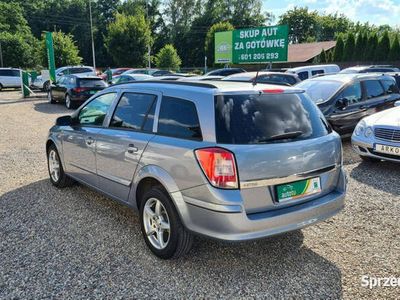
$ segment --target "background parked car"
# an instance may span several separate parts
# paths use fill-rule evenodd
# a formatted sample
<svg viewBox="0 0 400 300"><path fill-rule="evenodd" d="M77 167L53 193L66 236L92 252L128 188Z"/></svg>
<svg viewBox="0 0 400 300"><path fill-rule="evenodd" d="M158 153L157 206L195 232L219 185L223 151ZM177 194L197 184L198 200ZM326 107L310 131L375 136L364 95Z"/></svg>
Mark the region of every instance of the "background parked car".
<svg viewBox="0 0 400 300"><path fill-rule="evenodd" d="M10 68L0 68L0 91L4 88L20 88L21 86L21 79L20 74L21 70L20 69Z"/></svg>
<svg viewBox="0 0 400 300"><path fill-rule="evenodd" d="M305 80L313 77L319 74L334 74L339 72L340 70L339 66L334 64L329 64L325 65L316 65L304 66L293 68L288 69L285 73L291 73L296 74L299 76L300 80Z"/></svg>
<svg viewBox="0 0 400 300"><path fill-rule="evenodd" d="M225 77L221 76L213 75L208 76L204 75L202 76L198 76L182 77L177 80L182 81L201 81L220 80Z"/></svg>
<svg viewBox="0 0 400 300"><path fill-rule="evenodd" d="M293 74L277 72L267 72L262 71L258 72L247 72L235 74L225 77L221 80L226 81L249 82L253 82L257 78L256 83L266 83L284 85L294 85L301 81L297 75Z"/></svg>
<svg viewBox="0 0 400 300"><path fill-rule="evenodd" d="M114 69L110 69L112 74L112 77L114 77L118 76L127 71L131 69L132 68L116 68ZM105 72L100 75L100 77L104 80L108 79L107 78L107 74Z"/></svg>
<svg viewBox="0 0 400 300"><path fill-rule="evenodd" d="M48 94L48 99L50 103L60 102L64 102L67 108L70 109L74 108L78 106L84 102L94 94L108 86L100 77L94 76L90 76L79 74L71 75L64 76L59 79L57 83L51 85Z"/></svg>
<svg viewBox="0 0 400 300"><path fill-rule="evenodd" d="M171 71L163 70L148 68L142 69L131 69L124 72L123 75L132 74L144 74L154 76L160 76L172 74L172 72Z"/></svg>
<svg viewBox="0 0 400 300"><path fill-rule="evenodd" d="M347 68L340 71L340 73L348 74L359 73L370 73L377 72L381 73L392 72L400 72L399 68L389 65L372 65L368 66L356 66Z"/></svg>
<svg viewBox="0 0 400 300"><path fill-rule="evenodd" d="M396 107L373 115L365 118L360 121L354 131L352 137L352 142L353 148L360 156L363 160L371 162L377 162L381 160L388 160L396 162L400 162L400 100L395 103Z"/></svg>
<svg viewBox="0 0 400 300"><path fill-rule="evenodd" d="M221 69L217 69L209 72L204 75L205 76L228 76L233 74L246 72L244 69L240 68L225 68Z"/></svg>
<svg viewBox="0 0 400 300"><path fill-rule="evenodd" d="M122 75L114 77L112 81L112 84L127 83L125 82L139 81L151 79L154 79L154 77L150 75L142 74L122 74Z"/></svg>
<svg viewBox="0 0 400 300"><path fill-rule="evenodd" d="M94 68L90 66L65 66L67 67L63 67L56 69L56 81L58 81L62 76L67 75L74 74L91 75L96 76L96 72ZM42 76L38 76L32 83L32 86L36 88L41 89L45 91L48 91L50 86L50 81L48 80L44 80Z"/></svg>
<svg viewBox="0 0 400 300"><path fill-rule="evenodd" d="M299 83L296 87L304 89L311 98L319 107L335 131L342 135L351 134L358 122L364 117L389 108L393 107L395 102L400 99L399 90L393 77L385 75L365 74L336 74L310 79Z"/></svg>

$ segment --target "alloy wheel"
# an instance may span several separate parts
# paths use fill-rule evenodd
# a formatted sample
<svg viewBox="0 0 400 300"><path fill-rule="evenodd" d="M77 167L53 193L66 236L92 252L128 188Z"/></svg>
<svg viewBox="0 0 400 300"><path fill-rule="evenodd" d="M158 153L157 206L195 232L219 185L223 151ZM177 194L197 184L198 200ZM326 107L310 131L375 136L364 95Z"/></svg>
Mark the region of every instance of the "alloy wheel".
<svg viewBox="0 0 400 300"><path fill-rule="evenodd" d="M49 172L51 177L54 182L58 182L58 181L60 177L60 163L59 158L55 150L50 150L48 155L49 167Z"/></svg>

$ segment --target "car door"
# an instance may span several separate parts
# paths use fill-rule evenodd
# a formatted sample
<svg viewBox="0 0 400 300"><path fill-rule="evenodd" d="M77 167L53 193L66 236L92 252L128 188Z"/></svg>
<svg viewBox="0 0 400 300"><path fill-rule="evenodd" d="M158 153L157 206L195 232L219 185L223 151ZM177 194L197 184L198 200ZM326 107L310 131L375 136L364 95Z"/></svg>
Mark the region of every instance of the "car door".
<svg viewBox="0 0 400 300"><path fill-rule="evenodd" d="M62 91L64 83L67 77L65 76L61 76L51 87L51 91L53 98L54 99L58 101L62 100L64 98L61 96L62 94L61 90Z"/></svg>
<svg viewBox="0 0 400 300"><path fill-rule="evenodd" d="M387 102L388 96L385 92L383 87L380 81L376 79L370 79L368 80L363 80L362 83L365 96L365 102L362 107L367 110L365 115L371 115L375 113L383 110L394 106Z"/></svg>
<svg viewBox="0 0 400 300"><path fill-rule="evenodd" d="M63 133L63 152L65 165L67 173L77 179L82 181L91 186L98 187L98 183L96 169L96 158L95 154L97 133L102 129L103 123L110 108L112 103L116 96L116 92L112 92L100 95L89 102L72 116L74 125L66 128Z"/></svg>
<svg viewBox="0 0 400 300"><path fill-rule="evenodd" d="M13 87L20 87L21 85L21 74L20 70L12 69L14 70L10 70L10 78L9 76L10 85Z"/></svg>
<svg viewBox="0 0 400 300"><path fill-rule="evenodd" d="M396 77L386 78L380 81L384 89L386 97L385 98L385 103L383 109L387 109L393 107L394 107L394 103L399 100L400 100L400 93L398 85L396 81L397 75Z"/></svg>
<svg viewBox="0 0 400 300"><path fill-rule="evenodd" d="M359 120L367 114L366 109L362 107L365 103L363 97L361 83L357 81L352 83L346 87L334 98L332 112L327 117L327 119L330 123L334 129L336 131L341 134L351 133Z"/></svg>
<svg viewBox="0 0 400 300"><path fill-rule="evenodd" d="M132 90L128 90L121 95L110 121L109 126L98 132L96 150L97 172L99 180L99 187L107 194L122 201L127 201L134 174L141 157L150 139L154 136L153 131L154 116L157 103L162 94L155 92Z"/></svg>

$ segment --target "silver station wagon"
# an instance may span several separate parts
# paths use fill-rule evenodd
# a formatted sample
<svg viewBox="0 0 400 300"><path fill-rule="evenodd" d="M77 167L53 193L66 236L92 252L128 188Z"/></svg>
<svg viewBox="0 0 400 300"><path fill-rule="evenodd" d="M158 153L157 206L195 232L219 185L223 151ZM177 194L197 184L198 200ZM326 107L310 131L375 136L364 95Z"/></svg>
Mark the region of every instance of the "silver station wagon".
<svg viewBox="0 0 400 300"><path fill-rule="evenodd" d="M346 178L342 165L341 139L330 127L316 105L300 90L291 87L235 82L206 82L147 81L113 86L100 92L88 100L71 116L60 117L50 130L46 146L50 179L56 187L66 187L76 180L139 211L142 232L146 243L153 253L163 259L180 257L190 249L194 233L226 241L239 241L252 240L302 228L335 215L343 208L346 189Z"/></svg>

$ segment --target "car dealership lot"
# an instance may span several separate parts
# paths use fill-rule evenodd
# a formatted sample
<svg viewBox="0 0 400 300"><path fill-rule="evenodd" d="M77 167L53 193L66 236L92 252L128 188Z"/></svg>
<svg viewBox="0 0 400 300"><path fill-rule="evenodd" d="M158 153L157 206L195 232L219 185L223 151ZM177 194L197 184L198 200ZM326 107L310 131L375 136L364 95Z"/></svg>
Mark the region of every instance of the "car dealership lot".
<svg viewBox="0 0 400 300"><path fill-rule="evenodd" d="M61 190L54 188L48 180L44 145L47 131L57 117L71 112L61 105L52 105L43 101L0 102L0 298L105 298L141 298L148 296L156 298L219 297L244 297L357 298L394 298L398 296L400 287L385 287L370 289L361 286L363 275L374 277L400 277L400 230L398 224L400 212L400 167L391 163L368 164L361 163L357 155L352 152L349 141L344 141L344 159L349 180L346 207L340 214L327 221L299 231L259 241L239 244L228 244L197 238L193 250L181 260L163 261L153 256L146 246L141 235L137 215L126 208L80 185Z"/></svg>

